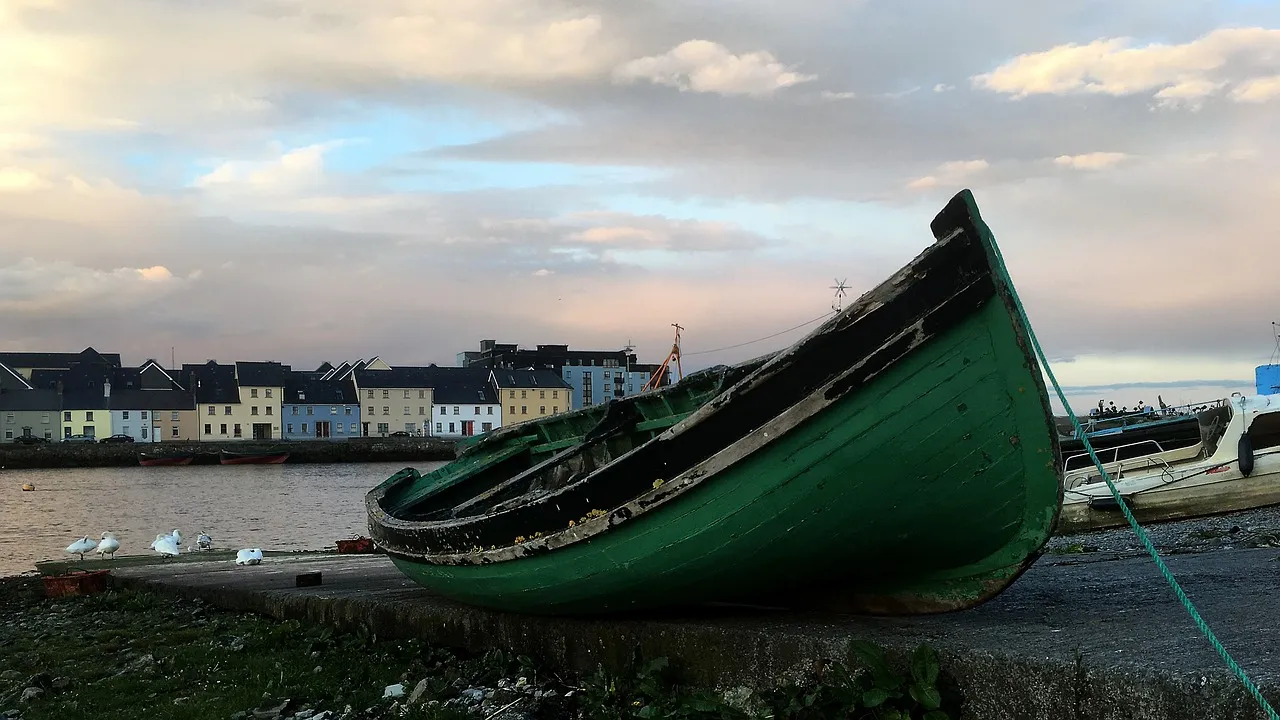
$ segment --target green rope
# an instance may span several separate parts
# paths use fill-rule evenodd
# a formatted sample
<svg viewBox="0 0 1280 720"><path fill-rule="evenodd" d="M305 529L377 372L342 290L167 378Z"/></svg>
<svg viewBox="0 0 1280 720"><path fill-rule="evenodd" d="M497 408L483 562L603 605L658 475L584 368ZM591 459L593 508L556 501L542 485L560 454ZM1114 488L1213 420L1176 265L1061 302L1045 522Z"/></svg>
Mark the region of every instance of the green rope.
<svg viewBox="0 0 1280 720"><path fill-rule="evenodd" d="M1137 521L1095 452L1093 446L1066 398L1032 329L1024 307L1016 293L1010 293L1020 319L1047 376L1063 404L1075 430L1079 432L1085 449L1102 476L1133 531L1141 541L1162 575L1169 584L1177 597L1196 625L1232 672L1261 707L1270 720L1280 720L1279 716L1245 672L1232 657L1207 624L1166 565L1146 533ZM998 247L993 239L990 243L996 263L1006 282L1012 287L1011 278ZM983 228L990 238L990 231Z"/></svg>

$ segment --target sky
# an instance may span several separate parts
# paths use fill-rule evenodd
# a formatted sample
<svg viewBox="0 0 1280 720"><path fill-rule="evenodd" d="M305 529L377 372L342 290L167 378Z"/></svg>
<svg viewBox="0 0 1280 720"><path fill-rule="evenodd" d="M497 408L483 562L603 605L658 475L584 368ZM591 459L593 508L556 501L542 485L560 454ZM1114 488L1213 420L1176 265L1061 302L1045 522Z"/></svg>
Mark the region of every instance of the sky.
<svg viewBox="0 0 1280 720"><path fill-rule="evenodd" d="M661 361L676 321L684 327L685 370L740 360L795 342L831 307L835 281L846 280L853 298L873 287L930 244L929 222L955 192L969 187L993 230L1053 369L1078 403L1200 400L1252 389L1253 368L1272 357L1279 252L1273 210L1280 202L1280 4L1240 0L1086 0L1068 4L997 0L950 4L908 0L654 0L638 3L561 0L220 0L0 0L0 247L0 350L76 351L87 346L141 360L278 360L303 367L376 355L393 364L448 364L484 339L604 350L633 345L643 361Z"/></svg>

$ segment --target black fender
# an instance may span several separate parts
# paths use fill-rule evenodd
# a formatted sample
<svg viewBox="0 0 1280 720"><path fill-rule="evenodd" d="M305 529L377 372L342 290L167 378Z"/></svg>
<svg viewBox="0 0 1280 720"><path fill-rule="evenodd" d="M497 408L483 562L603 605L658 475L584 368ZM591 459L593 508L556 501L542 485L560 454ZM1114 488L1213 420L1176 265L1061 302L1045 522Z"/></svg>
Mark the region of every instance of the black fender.
<svg viewBox="0 0 1280 720"><path fill-rule="evenodd" d="M1241 436L1238 445L1238 461L1241 474L1246 477L1250 475L1254 467L1254 460L1252 443L1250 436L1246 433Z"/></svg>

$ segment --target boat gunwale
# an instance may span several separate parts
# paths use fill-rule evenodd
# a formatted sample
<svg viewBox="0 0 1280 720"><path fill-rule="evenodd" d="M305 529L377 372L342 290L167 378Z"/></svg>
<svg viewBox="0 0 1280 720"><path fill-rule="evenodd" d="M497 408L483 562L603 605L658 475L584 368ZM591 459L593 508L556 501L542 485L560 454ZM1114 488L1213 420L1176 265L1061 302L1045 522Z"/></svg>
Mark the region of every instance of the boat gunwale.
<svg viewBox="0 0 1280 720"><path fill-rule="evenodd" d="M434 565L474 565L510 561L551 551L589 539L678 498L728 468L864 385L855 384L833 398L824 397L881 352L914 333L918 336L906 348L862 381L866 382L935 336L921 331L928 318L946 308L978 284L988 283L991 289L977 307L997 298L1001 301L1037 387L1045 420L1045 435L1053 450L1058 499L1039 548L1027 555L1014 573L1014 578L1037 559L1057 520L1063 494L1060 447L1046 390L1034 354L1030 352L1029 334L1018 317L1011 280L1001 271L993 252L994 238L983 222L968 190L958 193L934 221L934 225L961 200L968 215L941 234L934 226L935 240L911 261L838 314L746 376L665 432L610 461L575 483L538 498L539 503L591 479L607 469L621 463L651 444L673 438L733 405L735 395L774 375L778 366L806 351L815 337L846 329L901 294L902 284L916 276L921 263L961 237L985 255L986 267L909 324L882 339L881 345L832 375L829 380L757 427L750 430L712 454L698 460L674 478L615 507L600 516L550 533L488 549L479 547L470 551L420 552L405 547L381 545L393 556ZM406 534L427 528L445 527L445 521L405 521L382 510L377 487L366 496L370 527L377 533L376 524ZM483 522L488 515L463 518L454 527ZM993 594L1008 584L1002 581L992 590Z"/></svg>

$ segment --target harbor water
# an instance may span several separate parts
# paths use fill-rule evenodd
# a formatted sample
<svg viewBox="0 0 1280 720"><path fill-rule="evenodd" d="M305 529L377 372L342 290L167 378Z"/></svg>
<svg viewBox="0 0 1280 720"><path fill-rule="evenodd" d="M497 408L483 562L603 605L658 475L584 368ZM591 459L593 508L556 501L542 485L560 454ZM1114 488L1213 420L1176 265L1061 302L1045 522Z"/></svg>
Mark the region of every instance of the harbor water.
<svg viewBox="0 0 1280 720"><path fill-rule="evenodd" d="M219 549L310 550L332 548L338 539L368 534L363 494L385 478L409 465L424 473L444 463L430 462L253 465L22 470L0 470L0 577L30 571L37 560L76 558L63 550L76 539L85 535L97 540L105 530L115 533L121 544L120 555L155 554L149 547L156 535L180 529L184 553L201 531L207 532ZM21 491L26 482L35 485L35 491ZM98 557L92 554L85 556L86 567Z"/></svg>

